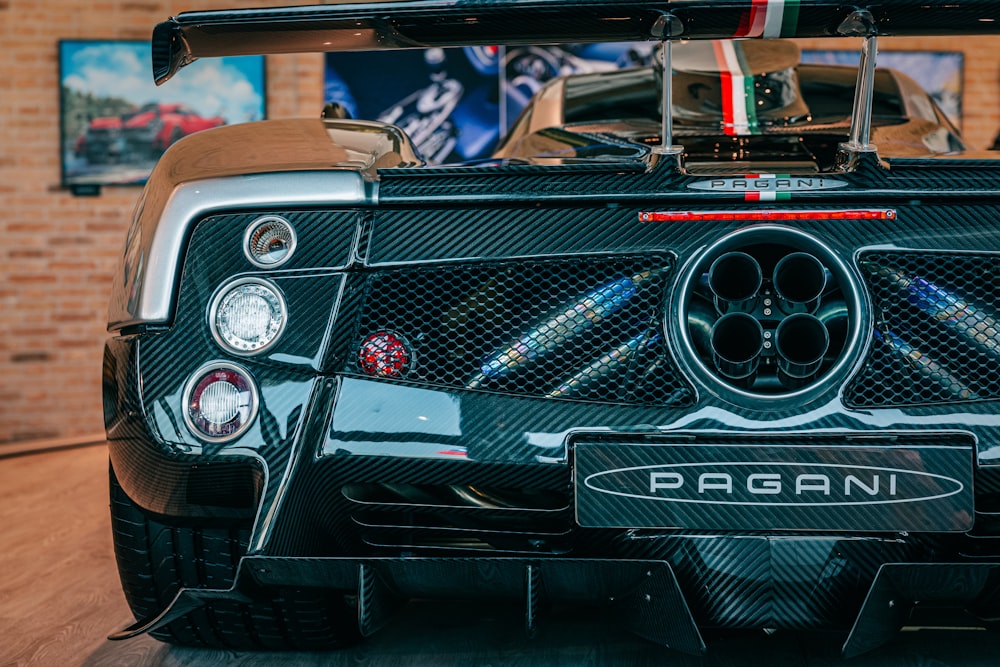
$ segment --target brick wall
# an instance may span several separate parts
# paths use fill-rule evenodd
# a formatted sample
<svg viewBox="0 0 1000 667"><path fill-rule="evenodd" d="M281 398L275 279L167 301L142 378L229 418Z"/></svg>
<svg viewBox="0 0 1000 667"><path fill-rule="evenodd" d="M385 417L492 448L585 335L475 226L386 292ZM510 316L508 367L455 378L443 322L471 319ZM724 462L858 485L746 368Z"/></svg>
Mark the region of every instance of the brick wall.
<svg viewBox="0 0 1000 667"><path fill-rule="evenodd" d="M232 1L178 2L151 0L0 0L0 259L0 442L97 434L103 429L100 389L101 360L110 277L115 270L130 211L138 189L105 187L99 197L77 198L60 188L57 39L90 38L147 39L153 23L184 10L249 5ZM966 136L973 147L987 147L1000 125L1000 65L992 42L979 38L965 39L966 59L964 100ZM322 57L308 56L270 56L267 61L268 113L271 118L317 115L322 101ZM925 40L882 40L881 48L953 50L955 45ZM838 44L830 41L803 44L808 48L858 48L858 39ZM294 4L286 1L254 0L252 6Z"/></svg>
<svg viewBox="0 0 1000 667"><path fill-rule="evenodd" d="M102 433L101 365L111 274L116 268L130 213L140 189L133 187L105 187L98 197L75 197L60 187L58 39L147 39L154 23L184 10L252 5L229 1L187 2L152 0L0 0L0 167L0 442ZM268 117L317 116L322 105L322 55L268 56ZM295 4L255 0L252 6Z"/></svg>

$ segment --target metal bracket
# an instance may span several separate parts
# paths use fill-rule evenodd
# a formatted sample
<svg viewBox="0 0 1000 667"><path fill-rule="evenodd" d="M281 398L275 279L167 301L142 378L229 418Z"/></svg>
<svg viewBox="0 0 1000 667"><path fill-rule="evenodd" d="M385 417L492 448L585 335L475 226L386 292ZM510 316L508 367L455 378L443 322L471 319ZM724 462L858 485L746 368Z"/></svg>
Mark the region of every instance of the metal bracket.
<svg viewBox="0 0 1000 667"><path fill-rule="evenodd" d="M651 564L646 572L644 581L630 594L619 600L615 607L625 627L639 636L662 645L690 655L704 655L706 646L690 612L672 569L664 563Z"/></svg>
<svg viewBox="0 0 1000 667"><path fill-rule="evenodd" d="M360 633L363 637L371 636L385 625L392 613L403 601L388 588L382 581L371 565L361 563L358 568L358 625Z"/></svg>
<svg viewBox="0 0 1000 667"><path fill-rule="evenodd" d="M525 628L526 636L530 639L534 639L537 635L537 617L539 604L542 598L542 589L541 574L539 568L529 563L525 568Z"/></svg>

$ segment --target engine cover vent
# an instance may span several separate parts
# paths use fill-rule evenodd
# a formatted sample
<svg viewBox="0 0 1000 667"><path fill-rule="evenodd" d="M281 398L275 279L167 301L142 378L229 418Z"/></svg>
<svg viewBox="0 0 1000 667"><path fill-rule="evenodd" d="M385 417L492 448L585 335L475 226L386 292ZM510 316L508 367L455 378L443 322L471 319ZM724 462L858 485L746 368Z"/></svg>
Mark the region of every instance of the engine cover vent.
<svg viewBox="0 0 1000 667"><path fill-rule="evenodd" d="M662 255L596 256L454 264L378 270L367 281L357 341L376 332L388 332L409 344L413 359L398 381L533 397L624 404L680 406L693 402L693 391L677 371L667 349L663 328L667 289L674 274L674 258ZM347 371L361 373L363 368L355 361Z"/></svg>
<svg viewBox="0 0 1000 667"><path fill-rule="evenodd" d="M845 399L851 406L872 407L941 404L1000 398L1000 254L896 251L861 253L858 263L871 294L874 313L871 349L866 365L848 388Z"/></svg>

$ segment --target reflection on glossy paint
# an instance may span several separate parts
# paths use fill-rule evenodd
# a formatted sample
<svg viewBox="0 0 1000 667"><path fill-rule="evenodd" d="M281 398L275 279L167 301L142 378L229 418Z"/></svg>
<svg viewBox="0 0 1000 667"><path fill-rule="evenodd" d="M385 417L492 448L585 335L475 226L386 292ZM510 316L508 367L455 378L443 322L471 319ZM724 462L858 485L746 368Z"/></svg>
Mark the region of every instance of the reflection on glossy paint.
<svg viewBox="0 0 1000 667"><path fill-rule="evenodd" d="M974 400L979 397L959 379L938 363L891 331L879 331L875 329L875 335L876 339L886 344L894 354L901 358L923 376L935 382L945 389L954 398L965 400Z"/></svg>
<svg viewBox="0 0 1000 667"><path fill-rule="evenodd" d="M663 269L644 271L633 276L616 279L585 294L574 303L553 313L542 323L528 331L512 344L490 355L482 364L480 370L468 383L468 388L479 388L487 379L495 379L509 374L538 358L554 351L565 343L588 330L603 319L624 307L638 292L638 288L646 281L660 273Z"/></svg>
<svg viewBox="0 0 1000 667"><path fill-rule="evenodd" d="M941 288L917 276L911 278L897 270L869 263L864 266L875 275L888 279L897 287L906 294L909 302L931 317L972 341L987 352L1000 355L1000 323L996 317L969 303L956 294Z"/></svg>
<svg viewBox="0 0 1000 667"><path fill-rule="evenodd" d="M385 439L389 433L395 436L421 434L442 437L458 437L462 435L461 424L461 407L458 397L441 391L349 378L344 378L334 412L331 427L331 434L369 433L373 440ZM436 450L441 449L440 445L435 445Z"/></svg>
<svg viewBox="0 0 1000 667"><path fill-rule="evenodd" d="M606 377L619 370L628 364L638 350L651 347L662 338L651 331L646 330L619 345L591 362L560 384L557 388L548 393L548 397L570 397L583 391L594 382Z"/></svg>

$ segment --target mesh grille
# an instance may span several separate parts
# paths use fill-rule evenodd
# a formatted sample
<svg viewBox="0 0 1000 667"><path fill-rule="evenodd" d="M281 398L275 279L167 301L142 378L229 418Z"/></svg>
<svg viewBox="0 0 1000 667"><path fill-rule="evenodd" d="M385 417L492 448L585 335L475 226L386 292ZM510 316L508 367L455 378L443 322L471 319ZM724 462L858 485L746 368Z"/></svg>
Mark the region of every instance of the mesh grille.
<svg viewBox="0 0 1000 667"><path fill-rule="evenodd" d="M890 406L949 403L1000 398L1000 255L879 252L862 254L860 265L871 292L875 319L871 353L865 368L850 387L847 395L848 403L859 406Z"/></svg>
<svg viewBox="0 0 1000 667"><path fill-rule="evenodd" d="M694 395L676 371L662 336L663 301L673 266L670 257L646 255L542 260L412 268L374 273L368 280L358 342L375 332L387 331L409 342L413 360L404 379L410 382L528 396L628 404L689 405Z"/></svg>

